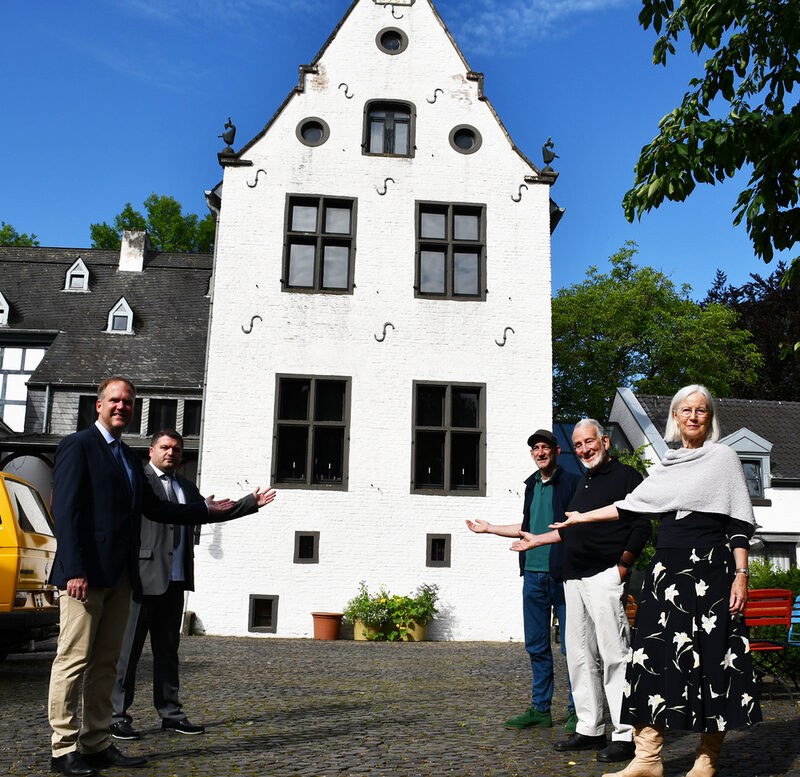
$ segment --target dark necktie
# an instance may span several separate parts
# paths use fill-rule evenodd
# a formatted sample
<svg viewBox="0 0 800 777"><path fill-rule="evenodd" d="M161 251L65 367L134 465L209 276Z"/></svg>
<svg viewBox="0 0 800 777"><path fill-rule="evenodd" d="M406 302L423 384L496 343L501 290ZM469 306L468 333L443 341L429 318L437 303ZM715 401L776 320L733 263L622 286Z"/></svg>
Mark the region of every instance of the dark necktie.
<svg viewBox="0 0 800 777"><path fill-rule="evenodd" d="M132 475L127 466L122 453L121 444L119 440L114 440L110 445L113 454L125 474L130 487L133 488Z"/></svg>
<svg viewBox="0 0 800 777"><path fill-rule="evenodd" d="M164 483L168 502L176 504L180 503L174 489L172 476L165 474L159 476ZM173 524L173 547L177 548L180 542L181 532L181 526L177 524Z"/></svg>

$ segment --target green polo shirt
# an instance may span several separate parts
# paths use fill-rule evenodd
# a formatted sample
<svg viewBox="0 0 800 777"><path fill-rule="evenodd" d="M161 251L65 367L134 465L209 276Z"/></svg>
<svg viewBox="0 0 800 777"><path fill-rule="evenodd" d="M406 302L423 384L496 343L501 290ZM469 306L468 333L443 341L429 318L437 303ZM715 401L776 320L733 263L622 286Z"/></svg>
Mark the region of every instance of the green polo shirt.
<svg viewBox="0 0 800 777"><path fill-rule="evenodd" d="M553 484L552 477L549 481L542 483L541 472L536 472L534 490L530 508L530 532L534 534L542 534L550 531L550 526L553 522ZM545 545L525 551L525 571L549 572L550 545Z"/></svg>

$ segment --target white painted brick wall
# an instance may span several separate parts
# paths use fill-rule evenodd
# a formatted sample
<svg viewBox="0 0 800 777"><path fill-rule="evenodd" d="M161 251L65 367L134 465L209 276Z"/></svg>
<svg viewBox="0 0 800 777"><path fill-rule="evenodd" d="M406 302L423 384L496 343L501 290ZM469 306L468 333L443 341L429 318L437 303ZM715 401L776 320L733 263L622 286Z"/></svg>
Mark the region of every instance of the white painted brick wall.
<svg viewBox="0 0 800 777"><path fill-rule="evenodd" d="M551 424L549 186L530 183L517 204L511 198L532 170L513 149L487 104L478 100L477 83L465 79L465 67L426 2L419 0L397 21L386 8L361 0L321 59L318 76L307 76L305 93L294 95L273 126L245 155L254 166L225 170L215 273L202 462L202 492L235 497L270 479L276 372L352 377L348 492L281 489L275 502L258 515L204 529L197 555L197 591L189 602L211 634L246 634L250 593L280 595L277 637L310 636L313 610L341 610L361 580L404 594L424 582L439 584L442 612L429 633L439 639L522 639L518 562L505 539L472 535L464 525L465 517L509 523L521 520L523 484L532 468L525 439L534 429ZM427 496L410 494L412 381L486 383L486 497ZM358 198L354 292L351 296L281 292L283 233L287 191ZM481 302L415 300L415 200L486 204L487 299ZM370 99L405 99L417 106L415 158L374 158L361 153L364 105ZM297 124L306 116L320 116L330 125L330 139L320 147L306 148L294 137ZM425 567L426 533L452 533L452 567ZM294 532L320 531L320 564L293 565ZM447 141L451 128L464 122L479 128L483 148L470 156L455 152ZM377 31L391 25L407 32L411 44L403 54L388 57L374 44ZM375 341L387 320L395 325L382 344ZM514 329L505 348L495 345L508 325ZM377 194L387 176L394 179L384 197ZM348 100L338 85L344 82L355 96ZM249 336L241 330L260 314ZM263 168L256 187L247 186Z"/></svg>

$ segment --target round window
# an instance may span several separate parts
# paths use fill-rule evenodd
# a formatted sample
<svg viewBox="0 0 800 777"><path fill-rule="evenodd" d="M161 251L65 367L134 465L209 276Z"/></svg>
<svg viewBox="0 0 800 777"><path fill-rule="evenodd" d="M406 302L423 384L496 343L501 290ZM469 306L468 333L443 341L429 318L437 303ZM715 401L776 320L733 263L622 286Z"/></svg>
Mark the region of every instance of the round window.
<svg viewBox="0 0 800 777"><path fill-rule="evenodd" d="M460 153L467 154L473 153L480 148L482 141L481 136L477 129L469 125L458 125L451 130L449 137L449 141L452 147Z"/></svg>
<svg viewBox="0 0 800 777"><path fill-rule="evenodd" d="M299 141L308 146L317 146L322 144L328 139L330 132L328 125L325 121L317 117L309 117L302 120L297 126L296 131L296 135Z"/></svg>
<svg viewBox="0 0 800 777"><path fill-rule="evenodd" d="M401 30L397 28L385 28L379 32L376 38L376 44L384 53L392 55L399 54L407 48L408 44L408 39L405 33Z"/></svg>

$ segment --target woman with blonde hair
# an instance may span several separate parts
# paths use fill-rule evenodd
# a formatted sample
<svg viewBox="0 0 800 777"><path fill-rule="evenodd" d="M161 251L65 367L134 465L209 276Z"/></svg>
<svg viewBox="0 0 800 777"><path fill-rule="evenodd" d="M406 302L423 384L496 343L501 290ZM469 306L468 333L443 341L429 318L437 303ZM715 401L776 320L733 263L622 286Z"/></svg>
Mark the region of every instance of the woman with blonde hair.
<svg viewBox="0 0 800 777"><path fill-rule="evenodd" d="M634 726L635 757L624 770L604 777L663 777L662 751L665 728L702 732L696 760L686 777L714 777L726 730L760 721L747 634L741 615L747 602L748 550L755 523L751 503L739 458L731 448L717 444L719 429L713 397L704 386L693 384L680 389L671 401L665 437L668 442L680 442L682 447L669 451L645 481L620 502L586 513L567 513L567 519L556 528L588 521L614 520L627 513L647 514L660 521L655 554L646 572L635 623L621 720Z"/></svg>

